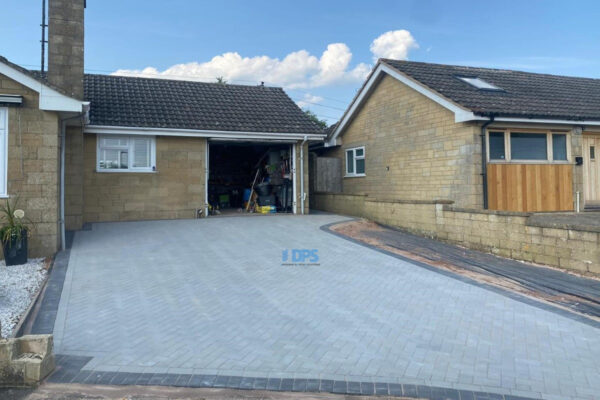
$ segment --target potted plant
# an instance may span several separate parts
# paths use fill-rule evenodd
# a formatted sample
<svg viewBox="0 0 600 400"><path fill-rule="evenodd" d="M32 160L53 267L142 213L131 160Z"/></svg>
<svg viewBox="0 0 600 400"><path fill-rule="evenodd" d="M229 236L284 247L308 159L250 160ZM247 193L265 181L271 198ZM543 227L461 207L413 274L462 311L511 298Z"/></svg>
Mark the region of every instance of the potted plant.
<svg viewBox="0 0 600 400"><path fill-rule="evenodd" d="M5 262L7 266L23 264L27 262L28 250L28 235L29 231L26 224L24 211L16 208L16 201L12 206L7 198L5 205L0 206L0 216L2 223L0 230L0 239L2 242Z"/></svg>

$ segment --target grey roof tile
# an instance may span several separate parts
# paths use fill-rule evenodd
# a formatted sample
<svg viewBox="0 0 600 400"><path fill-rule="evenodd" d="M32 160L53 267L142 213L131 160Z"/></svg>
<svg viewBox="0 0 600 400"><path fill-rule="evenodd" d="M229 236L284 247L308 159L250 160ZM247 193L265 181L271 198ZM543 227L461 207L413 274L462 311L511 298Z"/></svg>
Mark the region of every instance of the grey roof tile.
<svg viewBox="0 0 600 400"><path fill-rule="evenodd" d="M211 83L191 81L159 79L105 75L86 74L84 81L85 100L91 101L90 124L94 125L228 131L280 133L324 134L323 130L308 118L304 113L287 95L282 88Z"/></svg>
<svg viewBox="0 0 600 400"><path fill-rule="evenodd" d="M579 120L600 120L600 79L572 77L507 70L446 65L386 59L381 59L382 62L407 75L447 98L479 115L495 114L496 116ZM480 78L502 89L501 91L480 90L459 79L459 76Z"/></svg>

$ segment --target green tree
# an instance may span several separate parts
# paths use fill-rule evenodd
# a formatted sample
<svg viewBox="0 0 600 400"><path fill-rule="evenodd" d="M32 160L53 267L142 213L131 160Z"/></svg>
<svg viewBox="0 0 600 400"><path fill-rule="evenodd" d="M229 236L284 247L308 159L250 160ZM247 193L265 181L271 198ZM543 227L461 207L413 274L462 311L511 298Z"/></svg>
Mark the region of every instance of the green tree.
<svg viewBox="0 0 600 400"><path fill-rule="evenodd" d="M222 76L218 76L220 77L216 77L216 82L220 84L224 84L224 85L228 83L226 79Z"/></svg>
<svg viewBox="0 0 600 400"><path fill-rule="evenodd" d="M328 127L328 123L324 120L318 118L316 114L311 111L307 109L308 110L304 110L304 112L309 118L323 129L325 129Z"/></svg>

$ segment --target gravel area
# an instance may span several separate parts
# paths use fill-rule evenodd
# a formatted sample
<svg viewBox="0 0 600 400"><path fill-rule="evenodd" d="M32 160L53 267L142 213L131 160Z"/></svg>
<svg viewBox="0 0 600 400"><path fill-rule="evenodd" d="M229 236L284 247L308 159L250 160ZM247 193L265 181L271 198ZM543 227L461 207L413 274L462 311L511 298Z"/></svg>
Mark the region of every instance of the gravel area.
<svg viewBox="0 0 600 400"><path fill-rule="evenodd" d="M0 261L0 313L1 337L5 338L10 336L14 328L18 323L21 316L28 308L35 294L46 278L47 274L45 267L45 261L42 257L38 259L30 259L27 264L12 266L6 266L4 260Z"/></svg>

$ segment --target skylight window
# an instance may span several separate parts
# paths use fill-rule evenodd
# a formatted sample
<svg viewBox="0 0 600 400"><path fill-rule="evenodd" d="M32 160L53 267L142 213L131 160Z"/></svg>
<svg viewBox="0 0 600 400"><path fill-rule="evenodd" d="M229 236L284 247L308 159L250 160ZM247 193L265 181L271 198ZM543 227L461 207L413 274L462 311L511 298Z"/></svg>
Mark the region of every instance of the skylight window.
<svg viewBox="0 0 600 400"><path fill-rule="evenodd" d="M501 90L500 88L493 85L479 78L475 77L459 77L461 80L479 89L492 90Z"/></svg>

